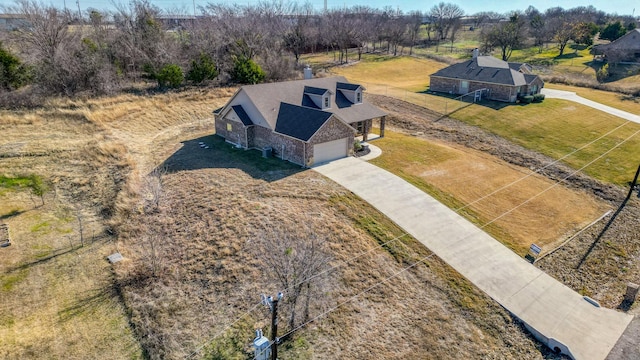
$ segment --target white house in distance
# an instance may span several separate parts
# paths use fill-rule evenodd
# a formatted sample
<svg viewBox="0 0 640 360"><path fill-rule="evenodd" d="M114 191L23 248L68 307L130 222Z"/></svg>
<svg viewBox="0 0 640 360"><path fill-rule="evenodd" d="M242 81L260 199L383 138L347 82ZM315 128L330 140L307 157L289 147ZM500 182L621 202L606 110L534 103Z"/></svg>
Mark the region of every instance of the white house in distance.
<svg viewBox="0 0 640 360"><path fill-rule="evenodd" d="M214 111L216 134L222 137L228 142L245 149L270 150L274 155L290 162L304 166L310 166L352 155L355 136L361 136L366 141L376 120L379 124L380 136L384 136L385 119L386 113L364 100L363 93L366 89L361 85L350 83L343 77L330 77L242 86L223 107Z"/></svg>

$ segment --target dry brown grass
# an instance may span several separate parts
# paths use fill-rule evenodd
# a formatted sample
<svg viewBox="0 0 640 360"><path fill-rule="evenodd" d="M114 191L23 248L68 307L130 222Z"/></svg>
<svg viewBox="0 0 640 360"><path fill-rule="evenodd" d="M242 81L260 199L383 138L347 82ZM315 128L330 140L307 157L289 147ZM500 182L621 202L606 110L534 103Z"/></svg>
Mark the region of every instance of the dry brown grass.
<svg viewBox="0 0 640 360"><path fill-rule="evenodd" d="M219 139L199 137L212 132L211 111L224 103L234 89L162 94L151 97L128 95L83 101L60 101L54 106L27 113L2 113L0 130L11 135L0 139L0 165L7 175L37 173L51 180L57 191L56 199L49 195L46 206L34 210L26 192L3 191L3 215L17 209L29 211L4 219L11 225L14 244L8 249L13 256L0 258L3 304L0 314L0 355L9 358L40 358L44 353L56 358L141 358L143 348L150 358L181 358L205 344L198 356L228 350L226 358L246 352L256 326L267 326L268 310L256 306L260 293L274 293L279 290L261 263L260 251L251 239L273 225L303 236L296 221L303 212L311 228L326 239L337 269L329 275L329 287L323 301L311 308L315 315L378 283L382 284L298 332L294 340L282 346L283 358L367 358L374 350L379 358L398 359L433 354L433 358L540 358L545 350L524 333L505 311L437 259L431 259L387 282L382 281L429 252L410 238L377 249L377 245L402 233L390 221L342 188L315 173L225 147ZM163 180L164 192L157 209L144 206L144 178L155 166L166 166L170 170ZM104 257L117 248L105 229L112 225L121 237L117 247L128 259L116 265L116 282ZM86 232L95 233L97 240L79 248L76 207L84 214ZM211 339L248 309L254 309L218 338ZM156 276L149 276L153 251L157 256ZM212 150L201 149L196 142L201 139L216 145ZM350 263L353 255L371 250L370 254ZM128 311L122 308L120 293Z"/></svg>
<svg viewBox="0 0 640 360"><path fill-rule="evenodd" d="M105 232L109 226L107 220L135 200L130 188L139 172L155 160L146 157L162 156L163 152L153 147L165 138L213 125L206 122L216 103L221 104L232 90L198 90L182 93L171 93L149 97L126 95L82 101L56 100L35 111L0 111L0 168L3 175L12 176L35 173L40 175L52 184L53 191L47 194L45 206L37 208L26 191L0 189L0 215L10 227L12 246L0 249L0 274L2 305L0 309L0 357L9 359L50 358L86 359L91 358L141 358L142 350L131 329L117 289L114 285L111 267L104 257L116 250L114 239ZM77 214L83 215L85 246L81 248Z"/></svg>
<svg viewBox="0 0 640 360"><path fill-rule="evenodd" d="M384 139L377 140L375 144L383 149L383 155L373 162L389 170L406 176L413 180L419 179L436 188L438 193L443 193L456 199L457 203L449 205L456 210L469 209L461 212L470 215L471 220L482 226L497 218L491 228L498 238L521 255L525 255L530 244L535 243L546 248L551 249L565 238L600 216L609 207L585 193L559 186L553 187L555 183L538 174L531 176L531 170L512 165L482 152L440 142L435 142L393 132L389 132Z"/></svg>
<svg viewBox="0 0 640 360"><path fill-rule="evenodd" d="M406 237L379 249L377 245L402 234L389 220L343 189L314 172L276 163L263 171L233 159L234 150L216 138L201 138L214 148L205 152L194 144L188 144L164 163L170 170L164 178L164 196L158 211L138 212L123 229L128 236L123 245L133 260L120 269L127 301L133 312L133 321L140 326L143 344L155 358L182 358L205 343L200 356L214 348L235 348L221 337L206 342L257 303L261 293L271 294L280 290L269 269L264 269L256 236L272 227L304 237L303 228L312 228L318 236L325 238L336 268L329 276L326 296L312 308L312 316L343 302L377 283L382 284L296 333L296 339L282 346L282 357L292 359L348 359L367 358L373 350L380 359L402 359L431 354L436 358L458 357L539 358L541 354L537 344L524 335L507 313L438 259L431 259L389 281L383 280L430 253L416 241ZM245 350L254 327L267 327L269 314L265 308L252 309L235 327L226 332L241 334L240 348L235 347L236 354ZM138 240L153 236L160 233L163 240L159 253L163 264L159 277L149 277L149 247ZM349 261L356 255L368 251L368 255ZM281 333L287 330L284 320L281 324Z"/></svg>

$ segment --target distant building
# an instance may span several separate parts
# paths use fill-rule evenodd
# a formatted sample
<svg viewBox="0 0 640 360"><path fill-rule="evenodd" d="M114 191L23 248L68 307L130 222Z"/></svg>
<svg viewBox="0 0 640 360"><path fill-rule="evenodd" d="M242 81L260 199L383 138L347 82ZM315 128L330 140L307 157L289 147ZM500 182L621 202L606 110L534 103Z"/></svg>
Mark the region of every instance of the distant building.
<svg viewBox="0 0 640 360"><path fill-rule="evenodd" d="M476 48L471 60L449 66L438 71L430 76L430 91L462 95L484 89L483 96L491 100L510 102L516 102L519 96L538 94L544 86L544 82L536 75L531 73L531 68L528 64L522 63L508 62L489 56L479 56Z"/></svg>
<svg viewBox="0 0 640 360"><path fill-rule="evenodd" d="M12 31L29 26L29 23L24 15L18 14L0 14L0 31Z"/></svg>
<svg viewBox="0 0 640 360"><path fill-rule="evenodd" d="M621 37L608 44L603 44L594 46L593 54L597 56L599 55L604 57L608 62L612 63L629 62L640 63L640 29L635 29L628 32Z"/></svg>

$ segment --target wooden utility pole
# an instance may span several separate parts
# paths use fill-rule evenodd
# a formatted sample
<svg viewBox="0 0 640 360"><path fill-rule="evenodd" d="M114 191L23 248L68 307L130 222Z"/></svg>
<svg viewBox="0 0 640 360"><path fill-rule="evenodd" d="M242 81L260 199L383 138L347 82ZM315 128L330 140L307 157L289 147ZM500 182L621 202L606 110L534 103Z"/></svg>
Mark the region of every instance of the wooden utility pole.
<svg viewBox="0 0 640 360"><path fill-rule="evenodd" d="M264 295L262 295L262 304L269 306L272 313L271 322L271 360L277 360L277 347L279 340L277 336L277 323L278 325L277 310L278 302L283 298L283 294L279 292L275 299L271 296L267 297Z"/></svg>
<svg viewBox="0 0 640 360"><path fill-rule="evenodd" d="M272 340L271 349L271 360L277 360L277 347L278 343L277 330L277 322L278 324L277 314L278 298L272 300L271 305L272 314L271 327L271 342Z"/></svg>

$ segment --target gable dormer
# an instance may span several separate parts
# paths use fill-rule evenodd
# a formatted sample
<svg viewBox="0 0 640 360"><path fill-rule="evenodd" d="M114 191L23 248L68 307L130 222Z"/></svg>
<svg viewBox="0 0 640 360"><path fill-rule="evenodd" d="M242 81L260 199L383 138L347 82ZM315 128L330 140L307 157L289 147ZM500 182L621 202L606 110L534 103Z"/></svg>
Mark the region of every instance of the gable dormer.
<svg viewBox="0 0 640 360"><path fill-rule="evenodd" d="M313 102L318 109L326 110L331 108L332 98L332 92L327 89L319 88L315 87L305 86L304 89L304 95L308 96Z"/></svg>
<svg viewBox="0 0 640 360"><path fill-rule="evenodd" d="M337 82L336 86L336 90L341 92L351 103L356 104L362 104L363 92L364 88L360 85L356 84L346 83Z"/></svg>

